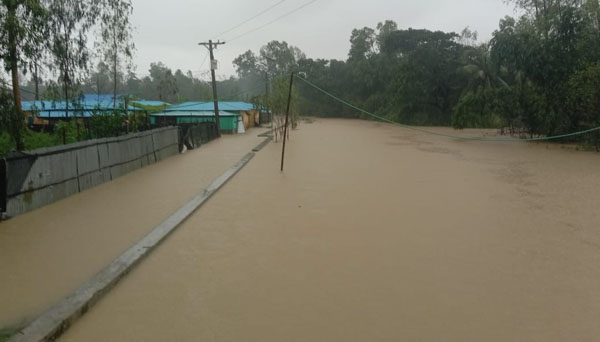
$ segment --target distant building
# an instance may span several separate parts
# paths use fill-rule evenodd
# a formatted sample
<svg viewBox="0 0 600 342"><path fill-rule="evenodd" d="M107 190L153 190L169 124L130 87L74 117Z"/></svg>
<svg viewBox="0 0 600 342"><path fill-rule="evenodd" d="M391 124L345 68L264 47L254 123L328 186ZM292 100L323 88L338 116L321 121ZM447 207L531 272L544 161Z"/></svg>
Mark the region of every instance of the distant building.
<svg viewBox="0 0 600 342"><path fill-rule="evenodd" d="M165 126L183 124L189 124L205 122L216 122L216 116L214 111L178 111L168 112L163 112L150 115L151 125L156 125ZM220 128L222 132L233 134L237 132L240 114L223 111L219 111L220 117Z"/></svg>
<svg viewBox="0 0 600 342"><path fill-rule="evenodd" d="M141 108L156 109L164 109L172 105L168 103L161 101L136 100L131 100L130 103L134 106Z"/></svg>
<svg viewBox="0 0 600 342"><path fill-rule="evenodd" d="M155 125L169 125L210 121L215 122L214 102L187 102L168 107L161 113L151 114L151 123ZM220 127L221 131L227 133L236 133L238 129L238 122L241 117L243 124L246 129L260 124L260 111L252 104L244 102L233 102L219 101Z"/></svg>
<svg viewBox="0 0 600 342"><path fill-rule="evenodd" d="M139 111L144 111L144 109L131 104L126 101L124 96L118 95L116 101L114 95L109 95L85 94L77 99L69 102L63 101L22 101L22 107L29 125L41 126L52 125L54 122L68 118L89 119L92 115L112 112L115 108L125 110L129 113Z"/></svg>
<svg viewBox="0 0 600 342"><path fill-rule="evenodd" d="M57 121L68 118L88 119L95 114L102 114L111 113L116 108L122 112L126 109L128 114L136 112L143 113L161 111L172 105L162 101L134 100L130 100L125 96L117 94L116 101L114 95L98 94L86 94L73 101L68 101L68 114L67 111L67 102L63 101L22 101L22 107L29 125L40 126L52 125Z"/></svg>

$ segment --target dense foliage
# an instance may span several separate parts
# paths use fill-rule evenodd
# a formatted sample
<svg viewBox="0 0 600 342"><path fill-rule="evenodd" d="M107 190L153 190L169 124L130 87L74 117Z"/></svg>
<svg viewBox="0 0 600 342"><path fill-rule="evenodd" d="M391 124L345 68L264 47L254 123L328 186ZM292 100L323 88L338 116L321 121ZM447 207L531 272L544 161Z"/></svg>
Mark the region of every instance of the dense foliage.
<svg viewBox="0 0 600 342"><path fill-rule="evenodd" d="M457 128L480 127L503 128L505 132L535 136L559 135L600 126L600 8L598 0L511 0L522 14L519 18L504 17L489 42L479 43L477 33L466 29L459 33L400 28L393 20L380 23L374 28L365 27L353 30L350 36L350 47L347 60L309 59L300 49L285 42L272 41L256 52L248 51L233 60L238 75L218 82L220 100L244 100L268 107L278 114L285 110L290 71L295 71L315 84L359 107L404 124L453 126ZM189 71L173 70L159 62L153 63L147 75L138 76L127 67L133 48L128 17L131 12L130 2L123 0L88 0L80 3L89 6L86 13L98 13L100 62L88 73L89 55L65 54L76 60L61 59L59 34L60 23L52 23L47 29L50 46L48 59L60 76L56 82L45 82L39 87L37 76L24 86L24 99L31 99L38 89L46 99L61 99L84 93L106 94L117 91L130 97L174 103L186 101L213 100L210 84ZM40 30L21 31L46 16L58 13L53 6L65 0L5 1L0 7L0 15L7 19L13 12L12 20L4 24L0 49L6 65L11 57L25 68L33 70L31 61L42 52L35 50L40 37ZM365 115L298 81L294 91L293 112L308 115L358 118ZM9 121L19 116L18 110L3 110L2 128L6 131L22 132L24 128ZM95 16L75 16L71 18L77 29L88 28ZM17 26L17 53L12 53L8 31ZM583 139L597 145L600 141L600 134L584 134ZM81 35L73 35L73 47L65 46L63 51L82 46ZM129 118L133 126L144 124L144 118ZM7 4L18 4L22 10L10 12ZM83 9L73 5L75 13Z"/></svg>
<svg viewBox="0 0 600 342"><path fill-rule="evenodd" d="M132 26L128 23L132 8L131 0L0 0L0 59L7 72L11 74L12 102L12 109L0 112L4 124L0 129L10 135L18 150L25 149L24 138L25 131L24 116L21 106L22 99L20 74L33 70L35 86L35 98L39 99L39 69L44 66L52 73L57 74L57 79L49 82L48 87L53 98L60 98L66 102L66 113L69 118L69 102L75 98L77 88L87 73L93 55L87 44L91 31L98 31L98 52L106 57L112 67L113 74L112 78L116 81L122 54L125 60L130 59L133 46L130 42ZM112 89L117 92L117 82ZM8 89L4 81L1 87ZM4 102L3 106L11 104Z"/></svg>
<svg viewBox="0 0 600 342"><path fill-rule="evenodd" d="M485 43L477 43L477 33L466 29L459 34L419 29L399 29L394 21L381 22L375 29L367 27L354 30L350 39L351 47L346 61L300 58L291 64L283 64L286 72L295 70L312 82L332 93L362 108L401 123L419 125L451 125L457 128L478 127L506 128L508 132L538 136L559 135L588 129L600 126L600 73L600 10L597 0L514 0L524 14L518 19L507 17L502 19L491 40ZM361 117L360 113L324 95L313 88L300 85L301 93L301 112L308 115L347 117ZM262 53L258 56L249 51L235 60L240 80L258 79L257 73L265 68L260 63L266 61ZM597 144L599 134L588 134L583 137ZM287 56L304 55L289 47Z"/></svg>

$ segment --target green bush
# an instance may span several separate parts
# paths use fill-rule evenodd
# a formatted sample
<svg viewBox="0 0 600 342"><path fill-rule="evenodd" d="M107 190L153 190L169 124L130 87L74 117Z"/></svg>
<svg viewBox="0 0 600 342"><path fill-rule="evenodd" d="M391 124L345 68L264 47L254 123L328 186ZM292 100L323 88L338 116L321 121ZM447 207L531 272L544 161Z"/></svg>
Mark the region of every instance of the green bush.
<svg viewBox="0 0 600 342"><path fill-rule="evenodd" d="M23 136L25 146L25 150L33 150L41 148L54 146L57 145L62 144L62 136L57 135L44 132L37 132L27 129L26 129ZM0 134L0 157L5 155L12 150L16 149L15 143L8 133L4 132Z"/></svg>
<svg viewBox="0 0 600 342"><path fill-rule="evenodd" d="M499 128L502 124L502 120L495 110L495 101L496 95L494 89L486 89L480 88L473 91L467 91L461 96L453 110L452 117L452 126L459 129L468 128Z"/></svg>
<svg viewBox="0 0 600 342"><path fill-rule="evenodd" d="M569 84L568 103L570 111L570 119L575 129L590 129L600 126L600 63L596 63L577 73L570 79ZM594 132L584 136L584 142L600 150L600 133Z"/></svg>
<svg viewBox="0 0 600 342"><path fill-rule="evenodd" d="M148 128L149 126L149 118L147 114L143 112L134 112L130 114L129 114L128 118L129 122L129 131L132 132L139 132L144 130Z"/></svg>
<svg viewBox="0 0 600 342"><path fill-rule="evenodd" d="M126 117L119 111L112 111L114 112L99 114L93 114L90 121L90 134L92 138L101 138L117 136L121 135L124 131L123 127L125 126Z"/></svg>
<svg viewBox="0 0 600 342"><path fill-rule="evenodd" d="M11 150L15 148L15 144L13 140L8 133L4 132L3 132L1 133L0 134L0 157L4 156L5 155Z"/></svg>
<svg viewBox="0 0 600 342"><path fill-rule="evenodd" d="M24 141L26 150L34 150L40 148L49 147L57 145L62 143L61 139L57 139L55 135L49 133L43 132L37 132L30 130L26 130L24 137Z"/></svg>
<svg viewBox="0 0 600 342"><path fill-rule="evenodd" d="M87 134L86 134L84 125L80 123L76 120L71 120L69 121L61 121L55 125L53 135L59 144L66 143L64 144L77 143L75 142L86 140Z"/></svg>

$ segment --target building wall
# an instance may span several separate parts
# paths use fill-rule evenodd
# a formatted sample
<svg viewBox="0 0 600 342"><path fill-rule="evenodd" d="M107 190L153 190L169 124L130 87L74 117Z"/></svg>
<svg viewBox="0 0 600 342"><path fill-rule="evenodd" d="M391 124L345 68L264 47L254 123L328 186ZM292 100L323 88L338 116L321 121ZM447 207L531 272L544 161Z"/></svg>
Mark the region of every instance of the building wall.
<svg viewBox="0 0 600 342"><path fill-rule="evenodd" d="M154 125L165 126L170 125L172 126L177 124L177 119L176 117L156 116L151 116L150 119L151 125L156 126Z"/></svg>
<svg viewBox="0 0 600 342"><path fill-rule="evenodd" d="M11 217L36 209L121 176L135 170L162 160L179 153L179 129L174 126L155 130L113 138L95 140L32 151L15 156L6 157L4 186L0 186L0 190L4 189L0 196L4 197L5 208L0 208L0 211L4 211Z"/></svg>
<svg viewBox="0 0 600 342"><path fill-rule="evenodd" d="M241 111L240 114L241 115L243 120L244 126L247 129L254 127L260 126L261 122L260 121L260 111L258 110L250 110L248 111Z"/></svg>
<svg viewBox="0 0 600 342"><path fill-rule="evenodd" d="M220 119L220 127L221 131L230 132L237 132L238 118L237 116L221 116ZM183 116L177 118L177 124L186 124L204 122L215 122L215 117L189 117Z"/></svg>

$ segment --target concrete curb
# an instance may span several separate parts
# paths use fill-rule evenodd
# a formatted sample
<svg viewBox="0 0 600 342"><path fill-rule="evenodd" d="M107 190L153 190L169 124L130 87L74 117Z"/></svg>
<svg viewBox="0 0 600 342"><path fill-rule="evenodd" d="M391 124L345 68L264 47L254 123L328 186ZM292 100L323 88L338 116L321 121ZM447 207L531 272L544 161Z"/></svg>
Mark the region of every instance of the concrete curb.
<svg viewBox="0 0 600 342"><path fill-rule="evenodd" d="M236 174L254 157L256 153L252 152L244 156L241 160L213 182L201 193L170 216L145 237L66 298L42 314L15 335L10 338L8 342L54 341L81 317L142 260L174 231L192 214L201 206ZM258 146L264 147L271 139L267 139Z"/></svg>
<svg viewBox="0 0 600 342"><path fill-rule="evenodd" d="M272 134L275 130L274 128L270 130L263 133L257 136L260 137L264 137L273 138L273 134Z"/></svg>
<svg viewBox="0 0 600 342"><path fill-rule="evenodd" d="M271 137L267 137L267 138L252 150L252 152L258 152L260 151L269 144L272 140L272 138Z"/></svg>

